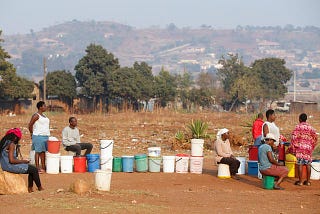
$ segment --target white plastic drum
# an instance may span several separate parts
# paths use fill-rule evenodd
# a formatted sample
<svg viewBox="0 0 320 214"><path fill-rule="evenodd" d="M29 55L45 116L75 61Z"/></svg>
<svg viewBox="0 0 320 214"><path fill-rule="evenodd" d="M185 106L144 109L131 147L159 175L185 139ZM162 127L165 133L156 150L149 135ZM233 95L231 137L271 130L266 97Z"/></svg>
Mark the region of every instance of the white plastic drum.
<svg viewBox="0 0 320 214"><path fill-rule="evenodd" d="M49 174L57 174L59 173L60 165L60 153L56 154L51 154L53 153L46 152L46 163L47 167L46 172Z"/></svg>
<svg viewBox="0 0 320 214"><path fill-rule="evenodd" d="M104 158L109 158L113 156L113 151L114 141L112 140L100 140L100 148L101 156L100 154L101 159Z"/></svg>
<svg viewBox="0 0 320 214"><path fill-rule="evenodd" d="M236 157L236 159L240 161L240 166L238 170L238 173L236 174L242 175L246 173L246 157Z"/></svg>

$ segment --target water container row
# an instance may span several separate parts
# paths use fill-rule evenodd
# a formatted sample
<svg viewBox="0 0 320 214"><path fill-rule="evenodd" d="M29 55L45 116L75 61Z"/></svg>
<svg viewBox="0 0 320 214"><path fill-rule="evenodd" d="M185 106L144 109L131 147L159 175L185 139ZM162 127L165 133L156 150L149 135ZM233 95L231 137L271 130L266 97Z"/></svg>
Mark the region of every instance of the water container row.
<svg viewBox="0 0 320 214"><path fill-rule="evenodd" d="M161 172L161 168L164 173L174 173L172 172L181 173L189 173L189 164L190 166L190 173L196 173L201 174L203 166L203 157L190 157L186 154L178 154L175 156L163 156L158 157L148 156L145 154L140 154L132 156L113 157L113 172Z"/></svg>

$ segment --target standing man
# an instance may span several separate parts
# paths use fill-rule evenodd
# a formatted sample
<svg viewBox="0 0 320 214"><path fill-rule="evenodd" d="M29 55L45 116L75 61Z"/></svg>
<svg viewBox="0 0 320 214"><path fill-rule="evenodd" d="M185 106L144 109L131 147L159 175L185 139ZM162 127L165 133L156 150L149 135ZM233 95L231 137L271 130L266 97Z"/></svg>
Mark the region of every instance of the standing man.
<svg viewBox="0 0 320 214"><path fill-rule="evenodd" d="M318 138L315 129L305 121L307 121L307 116L305 113L301 113L299 117L299 123L295 128L292 133L291 145L290 146L291 151L296 154L297 162L298 166L299 165L298 169L299 181L296 181L295 184L301 186L302 184L305 185L309 186L311 185L310 180L311 171L312 153L317 143ZM302 173L303 165L307 165L307 180L302 183Z"/></svg>
<svg viewBox="0 0 320 214"><path fill-rule="evenodd" d="M69 126L65 127L62 132L62 142L64 146L66 151L71 151L76 153L76 156L80 156L81 154L81 150L87 149L84 155L90 154L92 150L93 146L92 144L88 143L81 143L80 141L80 137L79 130L77 127L77 119L74 117L70 117L69 120Z"/></svg>
<svg viewBox="0 0 320 214"><path fill-rule="evenodd" d="M38 111L32 115L31 119L28 126L32 141L32 148L34 148L35 152L35 164L38 169L39 173L44 173L46 168L45 159L45 153L47 150L47 142L49 138L50 134L50 121L49 119L44 113L47 109L46 105L44 101L39 101L36 106L37 106ZM39 165L39 157L41 160L41 168Z"/></svg>
<svg viewBox="0 0 320 214"><path fill-rule="evenodd" d="M262 127L264 123L263 118L263 114L261 113L260 112L257 116L257 117L253 124L252 129L252 134L254 141L254 145L259 146L257 145L261 145L262 131Z"/></svg>
<svg viewBox="0 0 320 214"><path fill-rule="evenodd" d="M240 161L235 158L231 149L229 139L229 130L225 128L222 129L217 132L217 139L214 145L215 153L215 157L214 157L217 163L225 164L229 165L230 174L232 178L238 180L240 179L238 175L235 173L238 173L238 169L240 166Z"/></svg>

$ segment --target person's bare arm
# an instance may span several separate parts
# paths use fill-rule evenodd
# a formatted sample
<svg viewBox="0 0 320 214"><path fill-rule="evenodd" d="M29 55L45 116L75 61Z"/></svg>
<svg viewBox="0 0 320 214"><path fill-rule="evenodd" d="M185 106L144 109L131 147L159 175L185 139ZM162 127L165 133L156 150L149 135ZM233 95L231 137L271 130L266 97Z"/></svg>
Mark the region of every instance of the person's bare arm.
<svg viewBox="0 0 320 214"><path fill-rule="evenodd" d="M265 124L263 126L263 134L265 138L266 136L269 132L268 126L269 125Z"/></svg>
<svg viewBox="0 0 320 214"><path fill-rule="evenodd" d="M10 143L12 144L9 144L9 150L8 148L9 154L8 152L9 163L14 164L19 164L26 163L26 164L30 162L27 160L23 160L15 159L14 157L14 153L15 147L14 143Z"/></svg>
<svg viewBox="0 0 320 214"><path fill-rule="evenodd" d="M29 131L32 137L33 130L33 126L35 122L39 119L39 115L38 114L34 114L31 118L31 119L28 126Z"/></svg>

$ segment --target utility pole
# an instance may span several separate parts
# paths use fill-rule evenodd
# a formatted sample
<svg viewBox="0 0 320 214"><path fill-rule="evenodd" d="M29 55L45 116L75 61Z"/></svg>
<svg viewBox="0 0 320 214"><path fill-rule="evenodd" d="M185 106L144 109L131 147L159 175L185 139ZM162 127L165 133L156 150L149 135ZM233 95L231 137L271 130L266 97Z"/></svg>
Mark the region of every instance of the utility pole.
<svg viewBox="0 0 320 214"><path fill-rule="evenodd" d="M46 69L47 71L46 64L46 60L44 56L43 60L43 64L44 72L43 70L44 74L44 78L43 91L43 101L46 102Z"/></svg>
<svg viewBox="0 0 320 214"><path fill-rule="evenodd" d="M294 88L293 86L294 96L293 101L296 101L296 70L294 70L294 81L293 79Z"/></svg>

